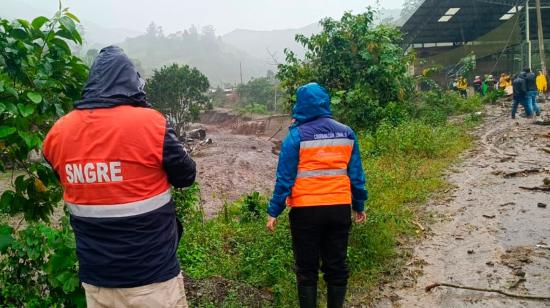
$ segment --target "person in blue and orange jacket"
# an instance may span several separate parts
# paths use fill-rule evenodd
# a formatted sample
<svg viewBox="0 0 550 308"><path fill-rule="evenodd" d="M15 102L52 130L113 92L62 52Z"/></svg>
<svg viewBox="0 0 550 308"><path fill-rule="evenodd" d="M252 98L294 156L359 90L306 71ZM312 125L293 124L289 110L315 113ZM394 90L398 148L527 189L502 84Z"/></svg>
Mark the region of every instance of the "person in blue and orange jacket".
<svg viewBox="0 0 550 308"><path fill-rule="evenodd" d="M294 122L282 145L276 175L276 182L273 194L268 207L268 218L267 227L270 231L274 230L277 218L288 204L291 209L289 215L296 269L300 308L317 307L317 282L320 259L322 263L321 267L327 286L327 308L343 307L349 274L346 262L348 240L351 224L351 211L355 212L355 222L362 223L366 218L363 205L367 199L367 192L365 188L365 178L356 136L351 128L334 120L330 108L330 98L326 90L317 83L310 83L297 89L297 101L293 109Z"/></svg>
<svg viewBox="0 0 550 308"><path fill-rule="evenodd" d="M76 237L76 249L79 262L79 276L85 290L88 307L187 307L182 275L176 255L179 240L183 229L176 217L176 213L170 190L171 186L182 187L190 186L195 181L196 167L162 114L150 108L143 90L144 83L135 67L121 49L115 46L103 48L91 68L88 80L82 92L82 100L75 103L75 109L57 121L46 136L43 148L44 156L58 175L64 191L64 201L70 213L70 221Z"/></svg>

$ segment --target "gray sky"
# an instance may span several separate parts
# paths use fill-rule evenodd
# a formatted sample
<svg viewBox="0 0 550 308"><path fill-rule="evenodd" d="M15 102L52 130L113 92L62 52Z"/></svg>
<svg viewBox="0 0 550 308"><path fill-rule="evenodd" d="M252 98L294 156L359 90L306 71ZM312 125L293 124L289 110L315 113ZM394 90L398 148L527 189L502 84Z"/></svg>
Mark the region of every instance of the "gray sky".
<svg viewBox="0 0 550 308"><path fill-rule="evenodd" d="M152 21L163 27L165 33L170 33L188 28L192 23L198 26L213 25L216 29L217 34L224 34L238 28L242 29L263 30L279 29L303 27L327 16L338 17L345 11L361 12L369 5L376 6L376 0L228 0L83 0L63 0L64 5L70 7L72 12L83 19L88 20L106 27L117 27L141 31ZM8 1L9 5L22 5L27 4L41 10L47 10L53 12L57 6L57 0L18 0L17 4L12 1ZM401 8L403 0L385 0L380 2L382 8L390 9Z"/></svg>

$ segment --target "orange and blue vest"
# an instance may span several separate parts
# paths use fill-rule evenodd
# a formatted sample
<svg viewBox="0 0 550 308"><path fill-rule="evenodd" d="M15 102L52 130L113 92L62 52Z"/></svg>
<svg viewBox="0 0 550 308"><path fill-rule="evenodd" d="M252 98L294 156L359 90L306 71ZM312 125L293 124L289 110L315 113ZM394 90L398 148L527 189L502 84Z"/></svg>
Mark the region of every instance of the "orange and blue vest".
<svg viewBox="0 0 550 308"><path fill-rule="evenodd" d="M333 119L330 109L330 99L325 89L315 83L311 83L300 88L297 92L297 102L293 109L293 117L295 121L282 145L276 174L277 178L272 198L268 207L269 216L276 217L284 210L285 206L300 207L341 205L351 204L355 211L362 212L367 198L367 192L365 188L365 177L362 165L356 136L351 128Z"/></svg>
<svg viewBox="0 0 550 308"><path fill-rule="evenodd" d="M195 164L187 154L163 115L138 101L128 99L100 97L89 99L84 99L76 104L76 109L57 121L46 136L43 147L43 155L58 175L64 191L63 199L69 211L71 224L75 233L80 278L82 282L101 287L135 287L168 280L178 275L180 271L176 253L182 230L181 224L177 221L170 191L171 186L186 187L194 182L196 171ZM116 50L103 50L92 69L85 93L96 82L108 83L97 87L106 90L109 84L106 80L113 80L118 83L115 87L121 87L120 79L109 78L109 61L102 66L97 63L110 57L123 62L125 56ZM114 89L122 93L129 93L125 90Z"/></svg>

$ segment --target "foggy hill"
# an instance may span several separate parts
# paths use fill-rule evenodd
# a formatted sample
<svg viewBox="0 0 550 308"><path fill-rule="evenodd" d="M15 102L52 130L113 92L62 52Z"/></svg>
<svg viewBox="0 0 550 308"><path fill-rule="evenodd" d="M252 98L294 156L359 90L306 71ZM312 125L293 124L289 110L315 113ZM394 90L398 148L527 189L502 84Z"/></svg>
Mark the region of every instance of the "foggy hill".
<svg viewBox="0 0 550 308"><path fill-rule="evenodd" d="M303 57L305 50L300 44L296 43L294 38L298 34L302 34L308 36L320 32L322 29L319 23L314 23L301 28L265 31L261 31L242 29L237 29L222 36L223 41L256 57L269 62L273 62L272 56L274 56L279 63L285 61L284 49L287 48L295 53L298 57ZM385 22L400 25L400 9L382 9L379 14L375 19L375 23Z"/></svg>
<svg viewBox="0 0 550 308"><path fill-rule="evenodd" d="M296 34L303 34L307 36L321 31L321 27L317 22L301 28L266 31L262 31L239 29L233 31L222 36L223 41L249 53L254 56L267 61L273 62L270 53L276 57L279 62L285 61L283 51L286 47L296 53L299 57L303 57L305 51L303 47L294 41Z"/></svg>
<svg viewBox="0 0 550 308"><path fill-rule="evenodd" d="M164 65L168 65L173 63L186 64L197 68L207 76L212 86L221 86L225 83L236 83L240 81L240 65L242 65L243 81L247 81L252 77L265 76L268 70L275 70L275 67L266 62L254 57L223 42L220 37L216 37L211 27L206 27L200 34L194 26L190 29L165 36L160 30L149 29L146 34L127 39L118 45L124 49L130 58L138 60L143 68L145 76L151 76L154 69L159 69Z"/></svg>

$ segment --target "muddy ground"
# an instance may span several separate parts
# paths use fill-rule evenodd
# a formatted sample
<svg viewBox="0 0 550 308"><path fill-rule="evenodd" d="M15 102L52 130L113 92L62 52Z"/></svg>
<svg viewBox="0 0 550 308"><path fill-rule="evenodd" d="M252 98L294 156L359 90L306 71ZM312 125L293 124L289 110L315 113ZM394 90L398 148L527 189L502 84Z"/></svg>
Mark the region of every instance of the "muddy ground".
<svg viewBox="0 0 550 308"><path fill-rule="evenodd" d="M195 124L206 129L208 138L212 138L212 143L197 148L191 155L198 165L198 180L201 191L201 202L206 216L210 217L222 211L224 203L230 203L249 193L257 191L268 197L273 189L280 141L287 134L290 118L277 116L253 119L235 115L223 110L216 110L201 116L201 123Z"/></svg>
<svg viewBox="0 0 550 308"><path fill-rule="evenodd" d="M268 196L273 189L277 159L277 155L273 153L274 142L265 137L253 135L240 135L234 134L229 130L206 125L208 138L212 139L213 143L200 148L192 154L198 168L198 181L200 185L202 206L207 217L211 217L223 209L224 202L230 203L251 192L256 191Z"/></svg>
<svg viewBox="0 0 550 308"><path fill-rule="evenodd" d="M433 199L427 208L437 221L426 230L424 239L411 247L412 257L402 275L393 282L383 287L383 295L374 303L373 307L550 307L550 301L527 300L508 297L494 293L480 292L444 287L435 288L429 293L423 288L435 282L442 282L482 288L499 289L511 293L550 296L550 250L538 246L550 246L550 191L528 190L520 187L541 187L545 178L550 178L550 126L536 125L527 119L510 120L506 104L488 107L484 124L474 132L479 138L475 148L465 155L464 160L449 170L448 181L456 187L446 197ZM542 104L543 111L550 112L550 103ZM544 120L550 120L548 114Z"/></svg>

